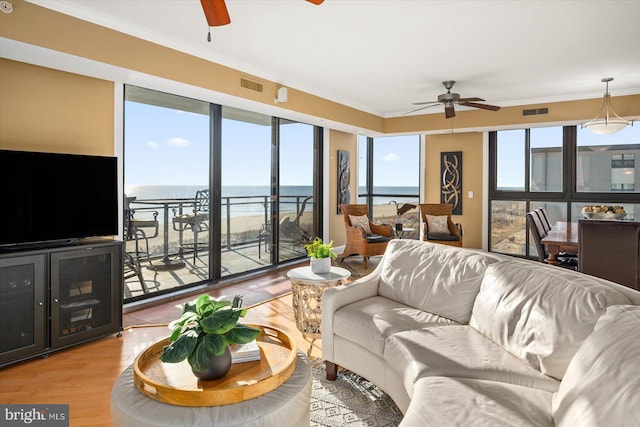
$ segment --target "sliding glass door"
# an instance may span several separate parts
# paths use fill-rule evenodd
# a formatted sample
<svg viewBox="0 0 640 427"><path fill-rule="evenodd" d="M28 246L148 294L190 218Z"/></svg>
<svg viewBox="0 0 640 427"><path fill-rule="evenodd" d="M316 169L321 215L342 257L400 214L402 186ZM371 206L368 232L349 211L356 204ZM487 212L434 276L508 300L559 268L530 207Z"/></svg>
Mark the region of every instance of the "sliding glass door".
<svg viewBox="0 0 640 427"><path fill-rule="evenodd" d="M311 125L279 119L279 128L279 184L278 197L279 219L279 262L306 256L304 244L314 238L314 193L313 189L314 175L314 129Z"/></svg>
<svg viewBox="0 0 640 427"><path fill-rule="evenodd" d="M319 168L320 131L315 127L262 114L131 86L125 87L124 130L124 233L127 244L125 267L126 300L131 301L196 285L275 266L282 262L305 257L304 244L316 234L320 222L314 210L318 206L314 196L321 193L315 173Z"/></svg>
<svg viewBox="0 0 640 427"><path fill-rule="evenodd" d="M272 240L271 236L270 213L271 187L272 117L228 107L222 107L221 162L221 197L221 276L233 275L265 267L271 264L270 256Z"/></svg>
<svg viewBox="0 0 640 427"><path fill-rule="evenodd" d="M199 223L194 223L197 208L196 203L196 194L208 194L210 181L209 172L210 147L209 140L209 103L140 88L128 86L125 91L124 162L124 234L126 242L125 272L126 276L125 299L136 299L203 281L210 277L209 266L208 219L206 210L198 213Z"/></svg>

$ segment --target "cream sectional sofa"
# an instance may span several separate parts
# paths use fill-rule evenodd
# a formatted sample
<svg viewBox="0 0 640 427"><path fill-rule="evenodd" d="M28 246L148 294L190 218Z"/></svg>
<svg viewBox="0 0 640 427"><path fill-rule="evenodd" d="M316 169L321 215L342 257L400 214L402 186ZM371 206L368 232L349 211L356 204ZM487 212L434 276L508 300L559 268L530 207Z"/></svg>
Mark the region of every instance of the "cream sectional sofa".
<svg viewBox="0 0 640 427"><path fill-rule="evenodd" d="M327 289L322 298L322 348L329 378L334 377L338 365L369 379L389 394L404 413L403 426L609 426L640 426L640 293L610 282L564 269L490 253L410 240L393 240L374 272L350 284Z"/></svg>

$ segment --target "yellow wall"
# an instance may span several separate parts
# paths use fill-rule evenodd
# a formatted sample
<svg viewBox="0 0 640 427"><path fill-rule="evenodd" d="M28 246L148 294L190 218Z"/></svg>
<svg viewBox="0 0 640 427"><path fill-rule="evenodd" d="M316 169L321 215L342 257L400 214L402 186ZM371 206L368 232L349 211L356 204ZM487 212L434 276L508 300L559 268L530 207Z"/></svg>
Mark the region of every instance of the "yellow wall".
<svg viewBox="0 0 640 427"><path fill-rule="evenodd" d="M280 84L162 46L19 0L12 0L14 11L10 14L0 13L0 36L34 45L163 78L274 106L274 99ZM362 128L381 132L383 128L383 118L289 87L287 104L278 104L279 107L339 122L349 123ZM263 85L263 92L257 92L240 86L241 77Z"/></svg>
<svg viewBox="0 0 640 427"><path fill-rule="evenodd" d="M114 92L113 83L105 81L3 59L0 60L0 148L18 150L114 156Z"/></svg>
<svg viewBox="0 0 640 427"><path fill-rule="evenodd" d="M351 203L357 203L357 168L358 164L357 147L357 135L333 130L330 133L330 160L329 171L330 175L329 184L329 189L325 189L329 194L329 204L328 208L329 222L329 238L334 241L334 247L340 246L346 244L346 233L342 214L337 214L337 177L338 149L350 152L350 197Z"/></svg>
<svg viewBox="0 0 640 427"><path fill-rule="evenodd" d="M470 248L482 248L482 206L483 190L482 186L483 176L482 160L483 156L483 134L478 132L469 132L471 133L432 135L426 137L426 157L425 180L424 184L426 195L425 203L440 203L440 152L462 151L462 215L452 217L453 221L462 225L463 229L463 246ZM473 199L466 198L469 191L473 191L474 195Z"/></svg>

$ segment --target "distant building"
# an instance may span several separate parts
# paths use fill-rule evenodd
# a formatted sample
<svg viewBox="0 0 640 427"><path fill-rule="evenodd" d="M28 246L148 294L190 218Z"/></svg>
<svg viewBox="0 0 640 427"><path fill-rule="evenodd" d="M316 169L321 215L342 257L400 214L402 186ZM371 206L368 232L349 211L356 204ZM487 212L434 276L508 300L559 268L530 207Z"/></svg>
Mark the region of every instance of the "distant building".
<svg viewBox="0 0 640 427"><path fill-rule="evenodd" d="M640 188L640 145L636 144L626 145L594 146L578 146L578 153L576 177L578 192L637 192ZM562 191L562 150L559 146L548 148L535 148L531 150L532 160L531 189L535 191L555 192Z"/></svg>

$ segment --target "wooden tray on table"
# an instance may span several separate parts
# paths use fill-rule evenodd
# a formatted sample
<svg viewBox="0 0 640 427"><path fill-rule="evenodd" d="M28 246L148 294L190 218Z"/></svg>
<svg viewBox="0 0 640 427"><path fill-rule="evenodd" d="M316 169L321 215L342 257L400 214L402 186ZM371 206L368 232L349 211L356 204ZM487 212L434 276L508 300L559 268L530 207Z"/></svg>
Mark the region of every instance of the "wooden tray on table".
<svg viewBox="0 0 640 427"><path fill-rule="evenodd" d="M201 381L193 374L187 361L176 363L164 363L159 360L163 347L169 343L168 337L154 344L140 354L136 359L133 367L134 385L142 393L148 397L161 402L182 406L215 406L231 404L255 398L275 389L288 380L295 370L297 357L297 346L290 336L281 330L263 325L248 325L262 330L257 339L260 350L260 360L232 364L228 373L221 379L210 381Z"/></svg>

